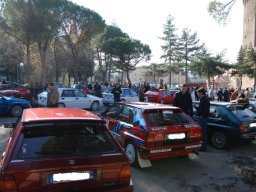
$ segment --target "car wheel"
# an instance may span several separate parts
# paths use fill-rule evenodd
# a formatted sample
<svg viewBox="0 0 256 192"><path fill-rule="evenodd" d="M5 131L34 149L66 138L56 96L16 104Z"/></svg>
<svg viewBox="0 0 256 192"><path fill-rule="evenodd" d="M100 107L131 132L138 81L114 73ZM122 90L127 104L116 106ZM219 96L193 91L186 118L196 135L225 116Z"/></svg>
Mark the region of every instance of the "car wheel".
<svg viewBox="0 0 256 192"><path fill-rule="evenodd" d="M14 105L11 109L11 115L14 117L19 117L21 114L22 116L23 108L19 105Z"/></svg>
<svg viewBox="0 0 256 192"><path fill-rule="evenodd" d="M136 147L131 143L127 143L126 148L125 146L125 150L126 156L127 156L129 160L131 165L134 166L138 166L139 164L138 162L137 151Z"/></svg>
<svg viewBox="0 0 256 192"><path fill-rule="evenodd" d="M100 106L99 102L98 101L94 101L91 106L91 108L94 112L95 111L99 110Z"/></svg>
<svg viewBox="0 0 256 192"><path fill-rule="evenodd" d="M214 147L218 149L224 149L226 146L227 148L228 140L225 134L222 132L216 131L218 132L214 132L211 136L211 140Z"/></svg>
<svg viewBox="0 0 256 192"><path fill-rule="evenodd" d="M65 104L63 103L58 103L58 108L65 108Z"/></svg>
<svg viewBox="0 0 256 192"><path fill-rule="evenodd" d="M160 102L162 104L164 104L164 99L161 99Z"/></svg>

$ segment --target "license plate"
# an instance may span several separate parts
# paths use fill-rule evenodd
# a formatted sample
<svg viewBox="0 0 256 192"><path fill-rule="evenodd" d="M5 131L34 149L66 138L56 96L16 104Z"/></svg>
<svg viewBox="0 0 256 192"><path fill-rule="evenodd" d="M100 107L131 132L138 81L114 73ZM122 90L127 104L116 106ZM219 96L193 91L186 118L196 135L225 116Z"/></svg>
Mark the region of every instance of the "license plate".
<svg viewBox="0 0 256 192"><path fill-rule="evenodd" d="M256 127L256 123L252 123L251 122L250 127Z"/></svg>
<svg viewBox="0 0 256 192"><path fill-rule="evenodd" d="M185 133L177 133L175 134L169 134L167 135L167 139L173 140L178 139L184 139L186 137Z"/></svg>
<svg viewBox="0 0 256 192"><path fill-rule="evenodd" d="M48 183L51 184L67 182L78 181L86 180L90 180L94 178L94 172L92 171L86 171L82 172L77 172L61 173L49 174L48 177Z"/></svg>

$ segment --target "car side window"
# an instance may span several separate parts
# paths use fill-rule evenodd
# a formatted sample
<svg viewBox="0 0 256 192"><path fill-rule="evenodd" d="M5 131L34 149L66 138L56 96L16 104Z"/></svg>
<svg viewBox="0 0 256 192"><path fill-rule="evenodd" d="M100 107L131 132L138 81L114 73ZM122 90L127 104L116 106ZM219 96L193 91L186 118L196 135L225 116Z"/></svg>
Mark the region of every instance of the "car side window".
<svg viewBox="0 0 256 192"><path fill-rule="evenodd" d="M110 108L106 111L106 116L110 118L117 119L118 119L120 113L123 107L123 105L121 104L116 104Z"/></svg>
<svg viewBox="0 0 256 192"><path fill-rule="evenodd" d="M63 90L62 95L61 93L61 97L74 97L75 96L73 90Z"/></svg>
<svg viewBox="0 0 256 192"><path fill-rule="evenodd" d="M138 96L136 92L134 90L130 90L132 98L133 97Z"/></svg>
<svg viewBox="0 0 256 192"><path fill-rule="evenodd" d="M130 90L128 89L123 89L122 91L122 95L125 96L130 96L131 94L130 95Z"/></svg>
<svg viewBox="0 0 256 192"><path fill-rule="evenodd" d="M76 90L75 92L74 90L75 96L76 97L85 97L85 94L81 91L80 90Z"/></svg>
<svg viewBox="0 0 256 192"><path fill-rule="evenodd" d="M210 110L209 117L212 118L219 118L219 111L217 106L210 106Z"/></svg>
<svg viewBox="0 0 256 192"><path fill-rule="evenodd" d="M127 123L131 123L132 125L133 121L134 114L133 111L133 107L128 106L124 106L122 111L121 112L120 116L120 120L125 122Z"/></svg>

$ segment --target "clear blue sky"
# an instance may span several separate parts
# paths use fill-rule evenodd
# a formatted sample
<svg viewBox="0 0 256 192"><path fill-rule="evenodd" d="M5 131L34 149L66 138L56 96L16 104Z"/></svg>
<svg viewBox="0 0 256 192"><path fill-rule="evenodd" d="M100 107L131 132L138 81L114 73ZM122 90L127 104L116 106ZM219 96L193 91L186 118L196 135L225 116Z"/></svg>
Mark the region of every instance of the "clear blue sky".
<svg viewBox="0 0 256 192"><path fill-rule="evenodd" d="M232 62L236 61L237 54L242 43L243 19L243 5L241 0L237 1L230 16L230 22L225 26L218 25L208 14L207 7L209 0L71 0L74 2L95 11L101 15L107 24L116 23L123 31L127 33L133 38L138 39L149 45L152 51L152 58L150 63L156 62L161 63L160 57L163 53L161 49L163 42L158 38L162 36L163 30L163 24L165 24L167 16L170 14L175 18L174 23L178 29L178 33L180 34L182 29L186 27L191 29L193 31L197 31L199 39L205 43L208 49L213 53L219 53L226 49L226 59Z"/></svg>

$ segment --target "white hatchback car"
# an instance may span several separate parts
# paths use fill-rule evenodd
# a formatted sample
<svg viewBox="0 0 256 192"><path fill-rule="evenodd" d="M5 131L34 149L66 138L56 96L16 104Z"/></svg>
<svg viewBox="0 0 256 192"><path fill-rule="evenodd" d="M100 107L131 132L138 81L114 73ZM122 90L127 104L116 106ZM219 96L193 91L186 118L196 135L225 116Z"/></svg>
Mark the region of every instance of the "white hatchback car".
<svg viewBox="0 0 256 192"><path fill-rule="evenodd" d="M58 89L59 93L59 98L58 107L63 108L75 108L88 109L92 109L93 111L97 111L103 105L102 100L102 98L97 97L87 94L87 95L82 92L81 90L72 88L60 88ZM38 102L40 106L47 106L47 93L46 91L39 94L38 95Z"/></svg>
<svg viewBox="0 0 256 192"><path fill-rule="evenodd" d="M139 100L137 93L132 89L128 88L121 88L122 92L120 99L121 102L138 102ZM111 94L112 89L108 89L104 92L103 93L103 103L104 105L113 104L114 102L114 97L112 93Z"/></svg>

